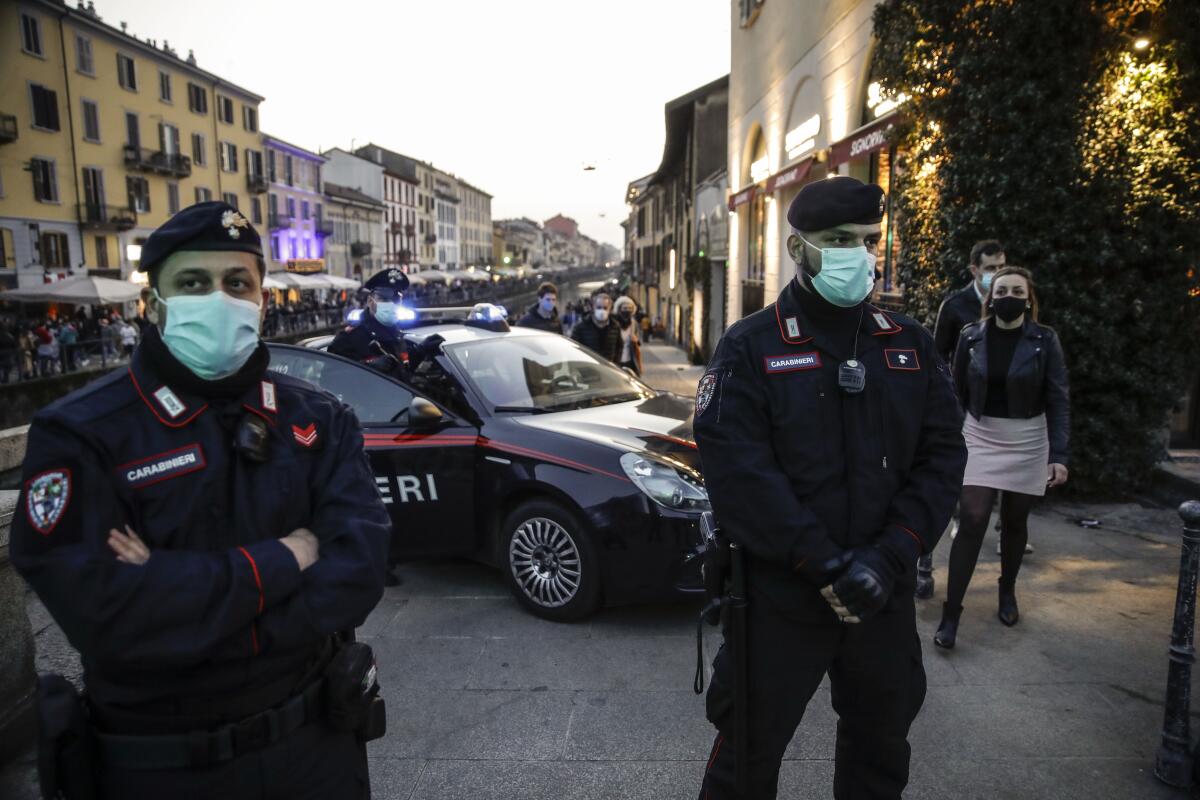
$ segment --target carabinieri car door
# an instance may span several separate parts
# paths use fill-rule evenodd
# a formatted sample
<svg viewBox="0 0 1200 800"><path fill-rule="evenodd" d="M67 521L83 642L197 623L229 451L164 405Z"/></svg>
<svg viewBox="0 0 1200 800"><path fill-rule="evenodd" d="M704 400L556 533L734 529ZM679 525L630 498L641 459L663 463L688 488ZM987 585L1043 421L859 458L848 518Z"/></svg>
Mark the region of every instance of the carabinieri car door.
<svg viewBox="0 0 1200 800"><path fill-rule="evenodd" d="M475 548L475 465L478 430L472 424L455 416L406 383L358 363L314 349L271 344L271 369L316 384L353 408L362 425L365 445L379 491L392 518L391 560L396 561L412 557L470 555Z"/></svg>

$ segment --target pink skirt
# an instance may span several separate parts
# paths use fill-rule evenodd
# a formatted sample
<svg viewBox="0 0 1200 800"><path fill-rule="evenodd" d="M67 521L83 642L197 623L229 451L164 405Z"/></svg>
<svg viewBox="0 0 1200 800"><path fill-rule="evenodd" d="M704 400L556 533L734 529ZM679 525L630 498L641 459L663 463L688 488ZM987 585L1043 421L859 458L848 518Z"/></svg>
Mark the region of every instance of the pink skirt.
<svg viewBox="0 0 1200 800"><path fill-rule="evenodd" d="M977 420L969 413L965 417L963 432L968 452L968 459L963 481L965 486L978 486L1036 496L1044 496L1048 477L1049 445L1045 414L1027 419L1013 419L984 416Z"/></svg>

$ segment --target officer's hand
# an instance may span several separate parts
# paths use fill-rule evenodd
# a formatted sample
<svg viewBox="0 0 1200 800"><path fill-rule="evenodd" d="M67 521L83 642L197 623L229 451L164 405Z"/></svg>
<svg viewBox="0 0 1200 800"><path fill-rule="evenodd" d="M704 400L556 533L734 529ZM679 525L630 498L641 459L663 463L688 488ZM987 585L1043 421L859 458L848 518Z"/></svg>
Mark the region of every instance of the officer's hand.
<svg viewBox="0 0 1200 800"><path fill-rule="evenodd" d="M858 622L880 612L886 605L892 594L895 578L902 568L888 552L875 546L867 546L854 549L852 562L843 574L829 588L833 598L825 597L846 622Z"/></svg>
<svg viewBox="0 0 1200 800"><path fill-rule="evenodd" d="M125 533L111 528L108 543L109 547L114 551L118 560L124 563L136 565L142 565L150 559L150 552L148 548L132 529L129 525L125 525Z"/></svg>
<svg viewBox="0 0 1200 800"><path fill-rule="evenodd" d="M797 571L818 587L826 587L843 572L853 559L853 551L841 551L836 555L822 561L807 561L797 567Z"/></svg>
<svg viewBox="0 0 1200 800"><path fill-rule="evenodd" d="M319 542L313 533L307 529L299 528L280 540L294 555L301 571L305 570L316 562L319 556Z"/></svg>
<svg viewBox="0 0 1200 800"><path fill-rule="evenodd" d="M1064 484L1068 481L1069 473L1065 465L1057 463L1053 463L1049 465L1049 471L1047 484L1048 488L1056 487Z"/></svg>

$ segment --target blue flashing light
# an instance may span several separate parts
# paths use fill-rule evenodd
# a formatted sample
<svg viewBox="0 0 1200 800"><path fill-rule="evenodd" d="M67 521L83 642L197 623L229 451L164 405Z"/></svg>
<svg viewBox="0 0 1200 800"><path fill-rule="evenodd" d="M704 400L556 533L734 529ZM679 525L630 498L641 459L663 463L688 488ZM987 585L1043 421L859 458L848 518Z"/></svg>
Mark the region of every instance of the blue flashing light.
<svg viewBox="0 0 1200 800"><path fill-rule="evenodd" d="M361 323L364 311L363 309L360 308L354 309L348 312L346 319L347 325L356 326Z"/></svg>
<svg viewBox="0 0 1200 800"><path fill-rule="evenodd" d="M467 319L491 322L507 319L507 312L503 307L488 303L479 303L474 306Z"/></svg>

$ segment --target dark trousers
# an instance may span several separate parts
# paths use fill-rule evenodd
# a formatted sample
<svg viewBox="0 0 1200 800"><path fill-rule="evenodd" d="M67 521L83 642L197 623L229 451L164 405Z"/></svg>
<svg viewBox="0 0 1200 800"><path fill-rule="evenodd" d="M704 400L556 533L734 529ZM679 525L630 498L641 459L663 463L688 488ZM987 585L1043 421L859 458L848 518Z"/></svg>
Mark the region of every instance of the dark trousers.
<svg viewBox="0 0 1200 800"><path fill-rule="evenodd" d="M838 622L799 622L782 616L764 600L750 603L748 627L750 799L769 800L776 797L781 761L808 704L826 673L830 676L832 705L838 716L833 796L838 800L899 799L908 781L910 750L906 736L925 698L926 682L916 628L913 596L909 593L895 598L883 613L860 624L849 625ZM732 655L726 643L717 654L706 702L708 717L719 729L700 791L700 800L736 799L735 754L741 743L733 741L732 686Z"/></svg>
<svg viewBox="0 0 1200 800"><path fill-rule="evenodd" d="M370 800L368 768L364 745L357 742L354 734L336 732L320 723L304 726L276 744L220 765L197 770L140 771L100 767L100 798L108 800L275 800Z"/></svg>

